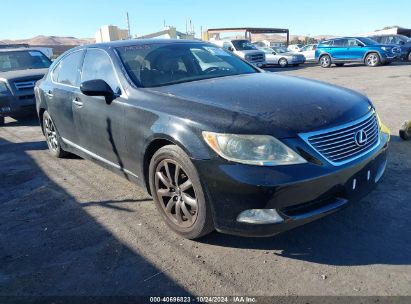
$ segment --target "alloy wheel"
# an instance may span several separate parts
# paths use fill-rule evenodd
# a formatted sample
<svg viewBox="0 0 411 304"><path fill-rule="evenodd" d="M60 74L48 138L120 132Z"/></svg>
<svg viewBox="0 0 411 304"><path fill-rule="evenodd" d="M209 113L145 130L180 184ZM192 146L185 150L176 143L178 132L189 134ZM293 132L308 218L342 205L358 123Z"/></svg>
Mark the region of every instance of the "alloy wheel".
<svg viewBox="0 0 411 304"><path fill-rule="evenodd" d="M59 146L56 129L52 120L48 115L44 120L44 129L45 135L47 142L48 146L52 151L57 152L59 147Z"/></svg>
<svg viewBox="0 0 411 304"><path fill-rule="evenodd" d="M329 67L330 63L330 58L327 56L323 56L322 58L321 56L320 62L322 67Z"/></svg>
<svg viewBox="0 0 411 304"><path fill-rule="evenodd" d="M280 59L279 64L280 66L284 68L284 66L285 68L288 64L287 60L283 58L284 59Z"/></svg>
<svg viewBox="0 0 411 304"><path fill-rule="evenodd" d="M378 56L375 54L371 54L367 56L366 61L367 65L370 66L376 66L378 64L379 60Z"/></svg>
<svg viewBox="0 0 411 304"><path fill-rule="evenodd" d="M175 224L183 228L189 228L194 224L197 218L198 208L198 202L196 197L196 193L191 180L182 167L176 162L170 159L163 159L157 166L155 173L155 186L159 201L167 217Z"/></svg>

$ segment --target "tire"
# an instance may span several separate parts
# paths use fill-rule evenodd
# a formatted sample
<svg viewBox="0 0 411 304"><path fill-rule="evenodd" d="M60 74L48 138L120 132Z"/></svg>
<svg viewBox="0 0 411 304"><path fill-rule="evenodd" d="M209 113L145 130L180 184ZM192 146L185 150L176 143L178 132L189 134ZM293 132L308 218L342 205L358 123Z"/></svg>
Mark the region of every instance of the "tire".
<svg viewBox="0 0 411 304"><path fill-rule="evenodd" d="M377 54L379 53L370 53L366 56L365 60L365 64L370 67L376 67L380 65L381 64L381 60L379 55Z"/></svg>
<svg viewBox="0 0 411 304"><path fill-rule="evenodd" d="M411 137L411 122L405 121L407 122L404 122L399 131L399 136L404 140L409 140Z"/></svg>
<svg viewBox="0 0 411 304"><path fill-rule="evenodd" d="M323 68L330 68L332 63L331 58L329 55L322 55L319 59L320 66Z"/></svg>
<svg viewBox="0 0 411 304"><path fill-rule="evenodd" d="M46 110L43 114L43 132L46 138L46 141L50 152L53 156L57 158L61 158L67 155L68 153L62 149L61 144L61 139L58 133L54 123L51 117L47 111Z"/></svg>
<svg viewBox="0 0 411 304"><path fill-rule="evenodd" d="M344 65L344 63L336 63L335 65L338 67L343 67Z"/></svg>
<svg viewBox="0 0 411 304"><path fill-rule="evenodd" d="M0 117L0 126L4 126L5 122L5 117L1 116Z"/></svg>
<svg viewBox="0 0 411 304"><path fill-rule="evenodd" d="M188 239L195 239L203 236L213 231L214 229L210 205L206 200L206 195L203 190L197 171L188 156L182 149L175 145L168 145L159 149L153 156L150 162L149 171L149 182L152 195L157 208L167 225L176 233Z"/></svg>
<svg viewBox="0 0 411 304"><path fill-rule="evenodd" d="M410 52L407 57L407 59L410 63L411 61L411 52Z"/></svg>
<svg viewBox="0 0 411 304"><path fill-rule="evenodd" d="M286 58L280 58L278 62L278 63L282 69L283 68L284 68L288 66L288 62Z"/></svg>

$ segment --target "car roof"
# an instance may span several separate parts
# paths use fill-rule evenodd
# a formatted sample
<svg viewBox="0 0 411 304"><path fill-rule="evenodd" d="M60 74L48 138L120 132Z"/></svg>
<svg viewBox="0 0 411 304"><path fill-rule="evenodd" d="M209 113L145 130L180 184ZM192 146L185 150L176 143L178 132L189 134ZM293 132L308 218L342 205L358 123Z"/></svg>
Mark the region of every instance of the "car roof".
<svg viewBox="0 0 411 304"><path fill-rule="evenodd" d="M0 52L7 52L24 51L37 51L41 52L42 51L37 48L28 48L23 47L19 48L0 48Z"/></svg>
<svg viewBox="0 0 411 304"><path fill-rule="evenodd" d="M109 42L91 44L80 46L83 48L97 48L95 47L104 48L114 48L128 46L142 45L153 44L168 44L191 43L209 43L201 40L196 40L174 39L131 39L129 40L124 40Z"/></svg>

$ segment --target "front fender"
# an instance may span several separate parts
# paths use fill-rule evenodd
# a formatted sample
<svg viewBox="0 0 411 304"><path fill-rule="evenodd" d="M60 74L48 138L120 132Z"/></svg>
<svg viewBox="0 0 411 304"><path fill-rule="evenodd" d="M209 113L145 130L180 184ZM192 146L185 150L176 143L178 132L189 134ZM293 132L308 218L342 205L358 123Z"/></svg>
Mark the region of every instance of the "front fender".
<svg viewBox="0 0 411 304"><path fill-rule="evenodd" d="M200 125L197 123L185 118L164 118L172 121L167 122L160 120L154 123L151 128L151 135L146 139L145 148L146 148L154 141L160 139L164 139L174 143L184 150L190 158L200 160L209 159L213 157L211 149L208 146L203 139L201 133L202 129ZM163 127L167 125L166 129Z"/></svg>

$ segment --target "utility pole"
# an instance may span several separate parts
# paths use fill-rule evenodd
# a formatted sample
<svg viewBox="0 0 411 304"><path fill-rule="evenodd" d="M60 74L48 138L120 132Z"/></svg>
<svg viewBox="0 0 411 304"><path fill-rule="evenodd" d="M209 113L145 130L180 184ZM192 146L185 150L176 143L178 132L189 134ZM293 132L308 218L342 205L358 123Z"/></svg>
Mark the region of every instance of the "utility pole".
<svg viewBox="0 0 411 304"><path fill-rule="evenodd" d="M132 38L131 34L130 23L129 18L129 14L130 13L126 12L126 19L128 34L128 39L131 39Z"/></svg>

